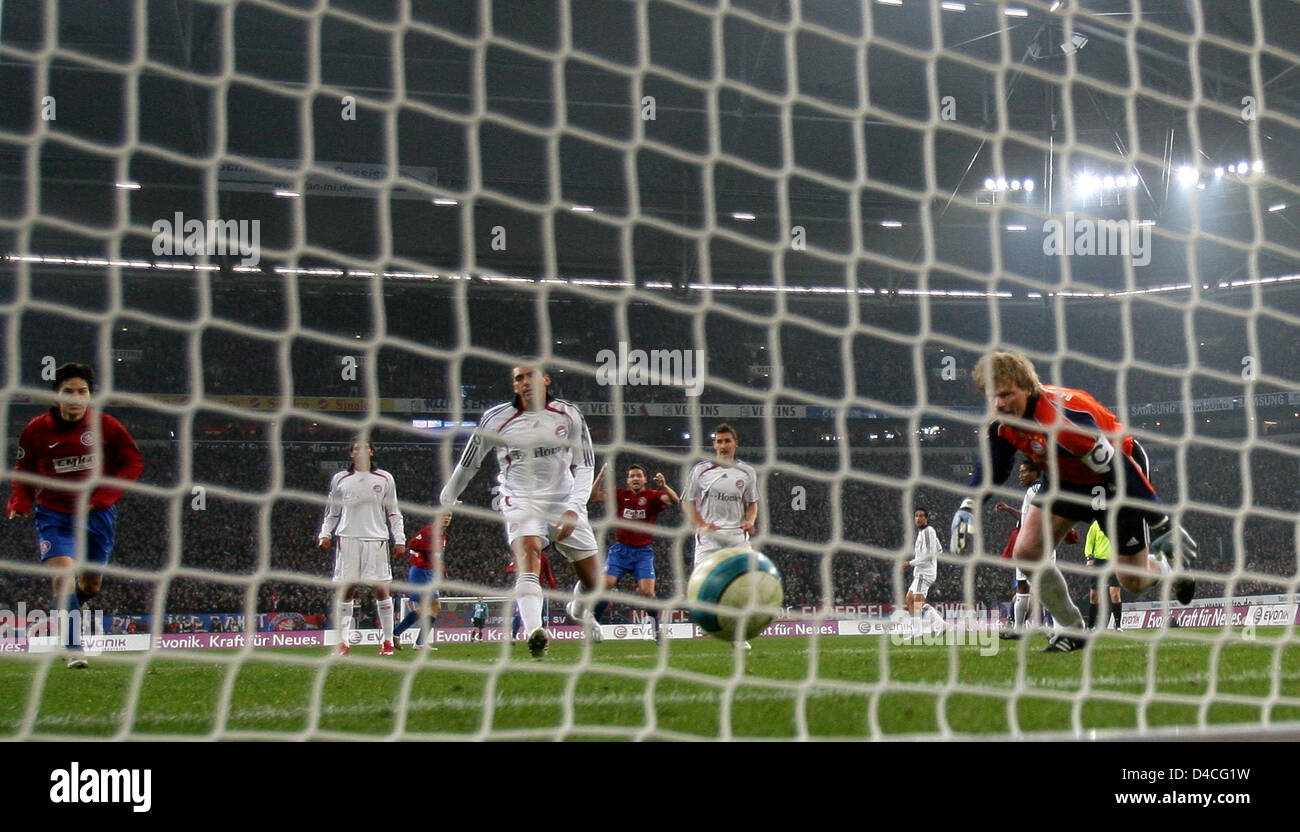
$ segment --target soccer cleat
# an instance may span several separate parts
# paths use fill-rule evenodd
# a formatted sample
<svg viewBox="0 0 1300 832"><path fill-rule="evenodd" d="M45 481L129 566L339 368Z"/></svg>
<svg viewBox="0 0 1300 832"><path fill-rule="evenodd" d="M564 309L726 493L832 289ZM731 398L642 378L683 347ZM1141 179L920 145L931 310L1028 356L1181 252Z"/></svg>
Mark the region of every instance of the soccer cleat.
<svg viewBox="0 0 1300 832"><path fill-rule="evenodd" d="M601 627L590 612L587 612L582 621L582 625L587 638L596 643L603 642L604 638L603 631Z"/></svg>
<svg viewBox="0 0 1300 832"><path fill-rule="evenodd" d="M379 654L381 656L392 656L395 652L393 644L391 641L385 641L382 645Z"/></svg>
<svg viewBox="0 0 1300 832"><path fill-rule="evenodd" d="M1000 640L1019 640L1022 638L1022 634L1014 630L1001 630L998 635Z"/></svg>
<svg viewBox="0 0 1300 832"><path fill-rule="evenodd" d="M541 660L547 656L548 650L549 636L545 629L539 627L530 636L528 640L528 646L531 657L535 660Z"/></svg>
<svg viewBox="0 0 1300 832"><path fill-rule="evenodd" d="M744 641L741 647L745 650L752 650L752 644L748 641Z"/></svg>
<svg viewBox="0 0 1300 832"><path fill-rule="evenodd" d="M1050 638L1048 646L1041 652L1050 653L1066 653L1078 650L1083 649L1086 643L1082 637L1074 637L1063 634L1059 634Z"/></svg>
<svg viewBox="0 0 1300 832"><path fill-rule="evenodd" d="M66 658L66 666L70 669L84 669L88 667L88 662L82 653L76 652L70 652Z"/></svg>
<svg viewBox="0 0 1300 832"><path fill-rule="evenodd" d="M346 656L350 654L350 648L346 643L341 643L337 646L336 655L341 656Z"/></svg>
<svg viewBox="0 0 1300 832"><path fill-rule="evenodd" d="M400 640L396 638L393 639L392 646L395 652L403 650Z"/></svg>

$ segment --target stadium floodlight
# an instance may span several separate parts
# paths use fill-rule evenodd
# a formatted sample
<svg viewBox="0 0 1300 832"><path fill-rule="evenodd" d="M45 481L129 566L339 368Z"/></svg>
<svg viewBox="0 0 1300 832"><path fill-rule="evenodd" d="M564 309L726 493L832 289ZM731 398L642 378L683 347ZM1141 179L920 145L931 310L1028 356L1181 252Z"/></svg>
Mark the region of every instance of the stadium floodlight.
<svg viewBox="0 0 1300 832"><path fill-rule="evenodd" d="M1247 161L1241 159L1237 166L1238 175L1244 176L1250 172L1250 167Z"/></svg>
<svg viewBox="0 0 1300 832"><path fill-rule="evenodd" d="M1084 47L1088 42L1088 38L1081 34L1075 33L1070 40L1060 44L1060 48L1066 55L1073 54Z"/></svg>
<svg viewBox="0 0 1300 832"><path fill-rule="evenodd" d="M1179 183L1183 185L1191 185L1196 183L1198 178L1197 171L1192 166L1184 165L1179 167L1176 175Z"/></svg>
<svg viewBox="0 0 1300 832"><path fill-rule="evenodd" d="M1103 186L1107 189L1113 189L1116 185L1116 181L1114 175L1107 175L1102 179Z"/></svg>
<svg viewBox="0 0 1300 832"><path fill-rule="evenodd" d="M902 0L877 0L877 3L884 5L898 6L902 6Z"/></svg>
<svg viewBox="0 0 1300 832"><path fill-rule="evenodd" d="M1010 232L1023 232L1028 230L1027 225L1018 224L1006 225L1006 230Z"/></svg>
<svg viewBox="0 0 1300 832"><path fill-rule="evenodd" d="M130 181L120 181L115 183L116 189L131 190L139 190L141 187L138 182Z"/></svg>
<svg viewBox="0 0 1300 832"><path fill-rule="evenodd" d="M1021 186L1021 182L1017 179L1012 179L1009 184L1010 190L1015 191L1020 190Z"/></svg>
<svg viewBox="0 0 1300 832"><path fill-rule="evenodd" d="M570 209L571 211L581 213L590 213L595 211L594 207L585 205L573 205Z"/></svg>
<svg viewBox="0 0 1300 832"><path fill-rule="evenodd" d="M753 221L756 219L756 215L750 212L733 212L731 215L733 219L744 221Z"/></svg>
<svg viewBox="0 0 1300 832"><path fill-rule="evenodd" d="M1004 9L1004 15L1011 17L1019 17L1023 18L1028 17L1028 11L1022 8L1015 7Z"/></svg>
<svg viewBox="0 0 1300 832"><path fill-rule="evenodd" d="M1008 186L1008 183L1005 177L998 177L996 180L996 189L1000 191L1006 190Z"/></svg>
<svg viewBox="0 0 1300 832"><path fill-rule="evenodd" d="M1136 188L1140 182L1140 176L1135 172L1129 175L1129 188Z"/></svg>
<svg viewBox="0 0 1300 832"><path fill-rule="evenodd" d="M984 181L984 188L987 190L994 190L996 186L995 180L991 178L986 178Z"/></svg>
<svg viewBox="0 0 1300 832"><path fill-rule="evenodd" d="M1268 207L1267 211L1271 213L1275 213L1280 212L1286 209L1287 207L1286 203L1276 203Z"/></svg>
<svg viewBox="0 0 1300 832"><path fill-rule="evenodd" d="M433 199L433 204L440 206L458 206L459 202L453 199L440 197Z"/></svg>
<svg viewBox="0 0 1300 832"><path fill-rule="evenodd" d="M1258 173L1262 173L1264 170L1264 161L1258 159L1253 162L1252 167L1253 172Z"/></svg>
<svg viewBox="0 0 1300 832"><path fill-rule="evenodd" d="M272 192L275 197L286 198L297 198L301 196L300 192L293 191L282 189L277 189Z"/></svg>
<svg viewBox="0 0 1300 832"><path fill-rule="evenodd" d="M901 228L903 224L901 221L893 220L885 220L880 223L881 226L887 228Z"/></svg>
<svg viewBox="0 0 1300 832"><path fill-rule="evenodd" d="M1216 166L1213 170L1214 177L1217 179L1221 179L1224 175L1225 171L1224 167L1220 165L1221 166Z"/></svg>
<svg viewBox="0 0 1300 832"><path fill-rule="evenodd" d="M1049 8L1049 12L1054 12L1058 10L1062 4L1062 0L1053 0Z"/></svg>
<svg viewBox="0 0 1300 832"><path fill-rule="evenodd" d="M1023 183L1023 187L1026 192L1033 192L1035 188L1035 184L1033 178L1026 178Z"/></svg>
<svg viewBox="0 0 1300 832"><path fill-rule="evenodd" d="M941 2L941 8L948 11L964 12L966 11L966 7L965 3L957 2Z"/></svg>

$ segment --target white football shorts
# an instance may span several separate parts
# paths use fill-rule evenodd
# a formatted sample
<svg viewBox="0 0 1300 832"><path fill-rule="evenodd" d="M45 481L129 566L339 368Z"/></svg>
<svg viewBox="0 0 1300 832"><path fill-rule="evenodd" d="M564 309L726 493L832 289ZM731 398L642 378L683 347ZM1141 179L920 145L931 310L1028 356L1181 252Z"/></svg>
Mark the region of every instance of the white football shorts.
<svg viewBox="0 0 1300 832"><path fill-rule="evenodd" d="M512 496L502 500L501 510L505 521L507 539L512 549L516 540L525 537L538 537L544 540L543 547L552 542L566 510L565 503L558 501L539 501ZM555 548L571 562L580 561L597 554L597 542L584 505L571 535L555 544Z"/></svg>
<svg viewBox="0 0 1300 832"><path fill-rule="evenodd" d="M695 545L694 562L696 566L716 552L729 548L748 545L749 536L741 529L727 529L709 530L699 529L695 535Z"/></svg>
<svg viewBox="0 0 1300 832"><path fill-rule="evenodd" d="M337 545L333 580L337 582L390 582L392 578L388 541L345 537L336 538Z"/></svg>
<svg viewBox="0 0 1300 832"><path fill-rule="evenodd" d="M912 582L908 590L909 593L922 596L923 598L928 596L928 592L935 580L936 576L930 575L914 574Z"/></svg>

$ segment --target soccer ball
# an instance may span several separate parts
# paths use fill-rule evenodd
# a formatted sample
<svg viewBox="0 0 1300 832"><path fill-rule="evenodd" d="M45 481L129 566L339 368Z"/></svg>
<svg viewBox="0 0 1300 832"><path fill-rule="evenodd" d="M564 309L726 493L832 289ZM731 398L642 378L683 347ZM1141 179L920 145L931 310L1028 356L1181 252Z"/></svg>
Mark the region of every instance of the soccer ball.
<svg viewBox="0 0 1300 832"><path fill-rule="evenodd" d="M717 552L697 566L690 577L687 590L690 615L702 630L715 637L731 642L749 640L766 629L782 605L784 596L781 578L776 568L767 557L747 546L737 546ZM736 612L700 609L700 605L727 608Z"/></svg>

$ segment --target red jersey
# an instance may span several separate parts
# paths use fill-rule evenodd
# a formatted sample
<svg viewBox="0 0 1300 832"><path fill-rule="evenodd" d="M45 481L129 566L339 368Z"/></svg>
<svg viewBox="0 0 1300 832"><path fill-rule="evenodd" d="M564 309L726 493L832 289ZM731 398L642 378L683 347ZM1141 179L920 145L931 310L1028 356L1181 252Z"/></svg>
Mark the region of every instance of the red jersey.
<svg viewBox="0 0 1300 832"><path fill-rule="evenodd" d="M71 483L85 480L97 471L106 476L132 481L137 480L143 471L143 458L132 437L114 417L87 408L84 417L76 422L68 422L61 418L57 407L52 407L49 411L31 420L24 429L20 437L15 470L54 478ZM14 480L7 509L25 515L34 503L51 510L72 514L76 509L77 493L23 483ZM103 510L112 506L122 497L123 489L101 484L90 496L91 509ZM99 419L99 436L90 429L92 417Z"/></svg>
<svg viewBox="0 0 1300 832"><path fill-rule="evenodd" d="M989 427L989 438L995 467L994 482L1002 482L1009 473L1015 450L1019 450L1033 465L1055 477L1059 483L1090 486L1109 483L1114 474L1097 473L1089 464L1090 457L1097 456L1103 462L1109 446L1111 455L1132 456L1133 441L1116 417L1085 391L1044 385L1039 393L1030 397L1025 418L1043 429L1023 429L995 421ZM1050 466L1050 445L1053 440L1057 444L1056 466Z"/></svg>
<svg viewBox="0 0 1300 832"><path fill-rule="evenodd" d="M661 499L667 492L646 488L634 493L631 489L619 488L616 492L618 519L654 523L660 513L667 507ZM651 545L652 539L650 534L642 531L625 528L617 528L615 537L616 541L626 545L639 547Z"/></svg>
<svg viewBox="0 0 1300 832"><path fill-rule="evenodd" d="M406 543L411 566L419 568L432 569L436 554L446 551L447 541L447 530L443 530L439 543L437 553L434 552L433 544L435 539L433 524L427 524L413 537Z"/></svg>

